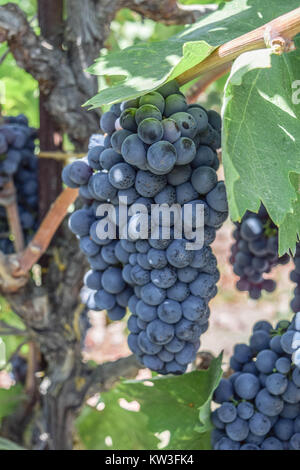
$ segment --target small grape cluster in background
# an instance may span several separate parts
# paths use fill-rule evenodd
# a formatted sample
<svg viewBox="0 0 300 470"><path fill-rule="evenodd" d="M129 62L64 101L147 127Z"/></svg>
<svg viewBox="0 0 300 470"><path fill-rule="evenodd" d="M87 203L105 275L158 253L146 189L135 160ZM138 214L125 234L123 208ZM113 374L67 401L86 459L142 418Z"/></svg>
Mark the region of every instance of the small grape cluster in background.
<svg viewBox="0 0 300 470"><path fill-rule="evenodd" d="M260 321L255 324L249 344L237 344L234 349L234 353L230 361L230 367L234 372L228 379L222 378L214 394L214 402L221 405L212 412L212 421L215 428L212 434L212 443L214 450L300 450L300 347L300 312L294 316L291 322L284 320L279 322L274 330L271 324L265 321Z"/></svg>
<svg viewBox="0 0 300 470"><path fill-rule="evenodd" d="M290 274L290 278L292 282L296 283L296 287L294 289L294 296L292 300L290 305L293 312L296 313L300 311L300 243L298 243L296 247L296 251L295 255L293 259L294 267Z"/></svg>
<svg viewBox="0 0 300 470"><path fill-rule="evenodd" d="M231 254L230 261L233 266L233 270L236 275L240 277L236 285L237 289L241 291L248 291L250 298L255 299L260 298L262 289L268 292L273 292L276 287L276 282L271 279L265 279L263 275L266 273L270 273L273 267L279 264L285 264L289 262L289 255L287 254L278 258L278 229L271 220L264 206L262 204L257 214L247 211L244 216L241 223L235 223L236 227L233 233L235 241L231 248Z"/></svg>
<svg viewBox="0 0 300 470"><path fill-rule="evenodd" d="M125 316L127 305L131 313L128 322L129 335L128 340L129 347L145 366L162 374L172 373L181 374L194 359L200 344L200 336L208 327L209 310L208 301L217 294L216 284L219 279L216 259L209 245L214 241L216 233L227 217L228 211L224 182L218 182L217 172L219 163L216 151L220 146L221 119L215 111L206 111L201 105L188 105L176 82L168 83L158 90L121 104L113 104L109 111L102 115L100 124L105 135L103 139L92 136L88 157L64 167L62 178L68 187L78 187L86 206L72 214L69 220L70 229L78 236L80 248L87 256L91 269L85 276L82 298L88 307L94 310L107 310L110 320L119 320ZM204 247L198 251L186 250L186 237L167 240L161 236L161 226L157 227L158 238L135 239L132 228L139 222L139 215L134 215L127 220L129 239L120 238L123 230L117 215L117 240L103 240L97 237L96 228L100 218L96 216L97 210L106 200L118 207L121 195L127 197L128 205L141 204L150 212L151 204L178 204L182 207L189 202L194 210L199 203L204 207ZM191 230L196 228L195 210L193 214Z"/></svg>
<svg viewBox="0 0 300 470"><path fill-rule="evenodd" d="M7 182L12 179L16 188L20 221L23 231L25 242L28 243L37 228L38 224L37 220L38 214L38 188L37 165L37 158L34 153L35 148L36 130L28 126L28 121L25 115L21 115L14 117L4 117L4 124L0 124L0 190L2 190ZM9 227L7 222L6 211L4 207L0 207L0 250L7 254L13 253L14 249L9 231Z"/></svg>

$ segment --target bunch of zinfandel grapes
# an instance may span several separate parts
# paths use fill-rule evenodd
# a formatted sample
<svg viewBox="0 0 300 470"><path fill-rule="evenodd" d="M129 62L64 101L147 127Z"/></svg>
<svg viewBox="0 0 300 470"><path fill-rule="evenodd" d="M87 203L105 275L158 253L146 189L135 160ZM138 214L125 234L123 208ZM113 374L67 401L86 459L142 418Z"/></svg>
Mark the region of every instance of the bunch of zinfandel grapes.
<svg viewBox="0 0 300 470"><path fill-rule="evenodd" d="M233 233L235 241L231 248L231 253L230 261L233 266L233 271L240 278L236 285L238 290L243 291L249 291L249 296L253 299L258 299L261 295L261 291L273 292L276 287L276 283L271 279L264 279L264 273L270 273L273 267L279 264L285 264L289 262L289 254L278 258L278 230L271 220L264 206L262 204L257 214L247 211L243 218L241 223L236 223L236 228Z"/></svg>
<svg viewBox="0 0 300 470"><path fill-rule="evenodd" d="M62 177L66 185L79 188L80 195L84 198L85 206L72 214L69 220L70 229L78 236L80 247L88 258L91 269L85 276L82 298L89 308L96 310L107 310L110 320L121 320L128 306L131 313L128 323L129 334L128 343L131 350L145 366L162 374L172 373L179 374L184 373L189 363L193 361L200 344L200 335L207 330L209 314L208 301L217 294L216 284L219 279L216 259L209 245L214 241L216 232L228 216L228 210L224 183L218 180L216 171L219 166L216 150L220 147L221 119L215 111L207 111L200 105L188 105L176 82L172 80L156 91L133 100L113 105L110 110L102 115L100 125L105 134L103 139L92 137L87 158L76 161L64 168ZM134 228L139 224L140 214L129 215L126 224L128 238L123 237L124 228L118 216L112 221L116 226L116 240L102 239L97 235L97 225L102 218L97 216L98 208L107 201L116 206L117 215L121 196L126 196L131 209L135 203L145 207L147 219L152 204L179 205L180 212L184 211L184 205L189 203L192 210L190 230L197 228L196 207L202 205L204 212L204 245L202 249L190 250L186 248L187 239L181 234L167 238L162 235L162 225L156 226L156 236L136 237Z"/></svg>
<svg viewBox="0 0 300 470"><path fill-rule="evenodd" d="M234 372L228 379L222 379L214 395L214 401L221 405L212 412L212 421L215 428L212 434L212 443L215 450L300 450L300 322L300 312L298 312L291 322L283 320L278 323L275 329L267 321L260 321L255 324L249 345L243 344L237 344L234 349L234 353L230 361L230 366Z"/></svg>
<svg viewBox="0 0 300 470"><path fill-rule="evenodd" d="M35 146L34 141L36 137L36 130L28 126L28 119L22 114L15 117L10 117L4 118L4 123L0 125L0 191L11 178L16 186L20 222L24 233L25 243L29 241L37 227L38 195L37 158L34 153ZM12 253L14 250L7 221L6 212L4 207L0 207L0 250L7 254Z"/></svg>

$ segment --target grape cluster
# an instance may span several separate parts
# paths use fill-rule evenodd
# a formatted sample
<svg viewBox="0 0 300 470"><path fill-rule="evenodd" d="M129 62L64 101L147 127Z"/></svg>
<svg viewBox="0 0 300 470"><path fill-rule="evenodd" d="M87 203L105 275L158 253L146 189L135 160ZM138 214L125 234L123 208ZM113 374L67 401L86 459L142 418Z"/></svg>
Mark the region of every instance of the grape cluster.
<svg viewBox="0 0 300 470"><path fill-rule="evenodd" d="M274 330L269 322L260 321L255 324L249 344L237 344L234 349L234 353L230 361L230 366L234 373L227 379L223 378L214 394L214 401L221 405L213 411L211 417L215 428L212 434L212 443L215 450L300 450L300 377L299 358L295 357L295 341L299 346L300 328L300 312L294 316L292 321L280 321Z"/></svg>
<svg viewBox="0 0 300 470"><path fill-rule="evenodd" d="M37 159L34 153L35 146L36 130L28 126L28 119L22 114L15 117L6 117L3 124L0 127L0 191L9 180L13 179L16 188L20 221L24 234L25 241L27 244L37 227L38 195ZM14 250L9 231L5 208L0 206L0 250L7 254L12 253Z"/></svg>
<svg viewBox="0 0 300 470"><path fill-rule="evenodd" d="M294 268L290 274L290 278L292 282L296 283L296 286L294 290L294 297L292 300L290 305L293 312L297 312L300 311L300 243L298 243L296 247L296 252L294 258L293 257Z"/></svg>
<svg viewBox="0 0 300 470"><path fill-rule="evenodd" d="M255 299L260 298L262 289L268 292L273 292L276 287L276 282L271 279L264 279L264 273L270 273L273 267L279 264L285 264L289 262L289 257L287 254L278 258L278 230L271 220L264 206L262 204L257 214L247 211L244 216L241 223L235 223L236 227L233 233L235 241L231 248L231 254L230 261L233 266L233 270L236 275L240 277L236 285L238 290L243 291L248 291L250 298Z"/></svg>
<svg viewBox="0 0 300 470"><path fill-rule="evenodd" d="M216 259L209 245L214 241L217 230L228 216L228 210L224 182L218 182L216 170L220 167L216 151L220 146L221 117L214 111L207 111L200 105L188 105L175 81L168 83L157 91L146 94L140 98L113 105L110 110L102 115L100 125L105 134L103 138L92 136L87 157L64 168L62 177L66 185L80 188L79 193L84 200L85 206L71 215L69 222L70 229L78 236L80 247L87 256L91 269L85 276L82 298L89 308L96 310L106 309L110 320L120 320L125 314L127 305L131 313L128 322L129 335L128 340L129 347L145 366L162 374L182 374L193 360L200 345L199 336L207 329L209 313L208 301L216 295L219 276ZM201 204L204 209L204 247L198 250L188 250L186 234L174 234L175 215L169 239L163 235L163 221L156 226L156 236L149 232L143 237L136 237L136 228L142 220L150 220L151 204L179 204L180 214L188 203L192 206L191 231L196 228L196 207ZM102 239L97 235L97 225L101 217L97 216L97 210L107 201L116 206L117 215L109 220L116 229L116 240ZM125 195L131 210L135 204L141 204L145 210L144 214L132 213L124 223L119 216L119 203ZM125 227L128 237L123 237Z"/></svg>

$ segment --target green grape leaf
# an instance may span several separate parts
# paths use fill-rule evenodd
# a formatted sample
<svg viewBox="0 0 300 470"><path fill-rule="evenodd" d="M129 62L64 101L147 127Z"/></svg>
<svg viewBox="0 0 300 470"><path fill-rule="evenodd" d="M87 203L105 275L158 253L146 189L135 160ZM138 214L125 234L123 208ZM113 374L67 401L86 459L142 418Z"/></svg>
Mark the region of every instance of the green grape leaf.
<svg viewBox="0 0 300 470"><path fill-rule="evenodd" d="M77 429L84 445L88 449L128 449L132 450L143 449L209 449L211 425L209 408L212 395L220 380L222 373L221 367L222 355L220 357L212 361L210 368L204 371L196 371L179 376L163 377L159 376L143 381L124 381L115 388L101 395L101 400L97 408L85 407L82 413L77 420ZM130 406L135 405L135 411L128 410Z"/></svg>
<svg viewBox="0 0 300 470"><path fill-rule="evenodd" d="M118 450L124 450L128 449L133 450L156 449L159 441L155 436L147 431L147 418L144 414L137 412L129 411L121 407L118 401L119 396L114 389L103 395L103 401L98 405L98 409L89 406L85 406L82 411L76 422L76 426L81 440L85 448L89 450L103 450L107 449ZM102 403L105 408L101 407Z"/></svg>
<svg viewBox="0 0 300 470"><path fill-rule="evenodd" d="M243 54L236 60L226 86L223 110L223 131L222 152L227 192L231 218L236 221L241 219L246 210L257 212L262 201L272 220L279 228L279 255L290 250L294 252L297 237L300 233L299 213L300 209L298 176L300 169L300 107L293 102L293 83L300 74L299 57L296 51L282 56L272 55L269 49L254 51Z"/></svg>
<svg viewBox="0 0 300 470"><path fill-rule="evenodd" d="M285 3L280 0L274 0L262 4L261 0L252 0L250 4L248 0L233 0L229 2L220 4L218 10L201 18L197 22L175 35L163 41L137 44L117 52L111 53L99 58L88 70L92 74L106 77L112 86L103 89L94 97L89 100L86 104L93 108L137 97L147 92L155 89L167 81L176 77L206 59L213 51L217 47L224 43L242 35L299 6L297 0L291 0Z"/></svg>

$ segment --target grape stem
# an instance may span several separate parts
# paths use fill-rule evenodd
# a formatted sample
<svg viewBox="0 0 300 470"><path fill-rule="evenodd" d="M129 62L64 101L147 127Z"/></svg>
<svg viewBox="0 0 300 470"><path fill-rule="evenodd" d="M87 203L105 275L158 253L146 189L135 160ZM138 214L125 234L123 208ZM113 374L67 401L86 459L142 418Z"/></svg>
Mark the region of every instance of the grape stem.
<svg viewBox="0 0 300 470"><path fill-rule="evenodd" d="M180 75L176 79L180 86L181 86L197 78L216 70L221 66L230 63L234 60L241 54L248 51L260 49L267 47L271 47L276 54L294 50L294 45L292 40L295 35L300 32L300 7L273 20L258 28L228 42L220 46L208 57L203 61Z"/></svg>

